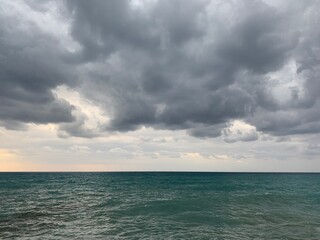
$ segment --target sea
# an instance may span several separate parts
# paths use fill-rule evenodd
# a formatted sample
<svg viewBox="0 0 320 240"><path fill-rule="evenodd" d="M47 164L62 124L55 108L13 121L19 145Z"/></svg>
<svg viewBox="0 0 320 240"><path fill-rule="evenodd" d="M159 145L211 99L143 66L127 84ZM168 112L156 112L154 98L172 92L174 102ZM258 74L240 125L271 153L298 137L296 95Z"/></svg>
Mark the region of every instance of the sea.
<svg viewBox="0 0 320 240"><path fill-rule="evenodd" d="M118 173L0 173L0 239L190 239L320 239L320 174L284 173L195 173L173 172L120 172Z"/></svg>

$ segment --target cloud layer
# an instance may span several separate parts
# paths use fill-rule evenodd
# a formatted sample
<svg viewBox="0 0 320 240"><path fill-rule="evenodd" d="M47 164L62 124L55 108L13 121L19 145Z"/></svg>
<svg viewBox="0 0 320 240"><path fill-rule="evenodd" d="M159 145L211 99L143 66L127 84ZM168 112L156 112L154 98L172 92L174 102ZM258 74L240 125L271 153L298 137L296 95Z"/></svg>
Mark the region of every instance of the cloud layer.
<svg viewBox="0 0 320 240"><path fill-rule="evenodd" d="M226 142L253 141L258 138L258 132L281 136L296 134L318 133L320 129L320 108L319 104L320 78L320 31L317 27L320 21L319 1L294 2L290 1L278 1L276 6L272 1L221 1L195 0L127 1L123 0L105 1L46 1L39 5L32 1L19 1L15 3L4 3L0 10L0 124L9 129L21 129L27 123L55 123L59 125L61 136L95 137L105 132L137 130L143 126L171 130L184 129L194 137L217 137L222 135ZM60 98L55 92L60 85L78 91L82 97L101 109L102 115L109 121L99 122L94 128L87 126L87 115L67 100ZM230 126L236 119L251 125L249 130L231 134Z"/></svg>

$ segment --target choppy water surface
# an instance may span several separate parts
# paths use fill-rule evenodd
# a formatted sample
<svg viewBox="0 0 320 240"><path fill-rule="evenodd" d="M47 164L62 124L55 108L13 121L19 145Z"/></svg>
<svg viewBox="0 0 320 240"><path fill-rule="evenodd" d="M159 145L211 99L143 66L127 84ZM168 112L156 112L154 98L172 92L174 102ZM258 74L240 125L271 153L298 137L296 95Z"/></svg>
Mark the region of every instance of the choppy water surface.
<svg viewBox="0 0 320 240"><path fill-rule="evenodd" d="M320 239L320 174L241 174L219 173L0 173L0 238L17 239Z"/></svg>

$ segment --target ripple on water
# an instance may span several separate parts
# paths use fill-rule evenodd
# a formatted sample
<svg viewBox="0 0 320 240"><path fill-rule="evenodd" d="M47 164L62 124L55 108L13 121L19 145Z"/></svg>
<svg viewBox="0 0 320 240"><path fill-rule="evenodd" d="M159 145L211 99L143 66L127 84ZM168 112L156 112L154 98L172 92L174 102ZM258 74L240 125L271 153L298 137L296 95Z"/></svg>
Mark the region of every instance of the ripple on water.
<svg viewBox="0 0 320 240"><path fill-rule="evenodd" d="M0 238L43 239L53 238L58 239L130 239L268 239L320 239L320 186L320 175L286 174L218 174L140 173L89 173L54 173L42 174L0 174Z"/></svg>

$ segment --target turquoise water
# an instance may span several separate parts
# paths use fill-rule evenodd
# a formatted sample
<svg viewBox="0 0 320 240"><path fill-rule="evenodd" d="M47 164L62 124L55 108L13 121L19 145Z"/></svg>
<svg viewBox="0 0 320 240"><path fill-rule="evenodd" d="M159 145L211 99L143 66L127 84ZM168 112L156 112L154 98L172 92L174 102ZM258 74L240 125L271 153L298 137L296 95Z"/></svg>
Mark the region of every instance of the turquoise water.
<svg viewBox="0 0 320 240"><path fill-rule="evenodd" d="M0 239L164 239L320 239L320 174L244 174L222 173L0 173Z"/></svg>

